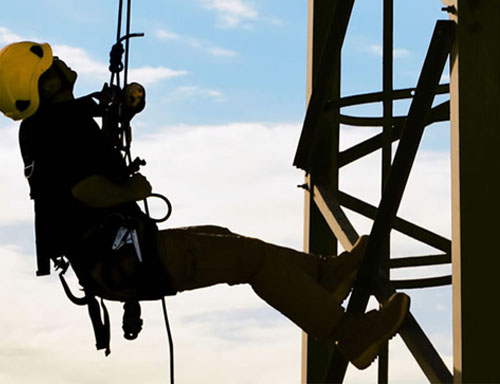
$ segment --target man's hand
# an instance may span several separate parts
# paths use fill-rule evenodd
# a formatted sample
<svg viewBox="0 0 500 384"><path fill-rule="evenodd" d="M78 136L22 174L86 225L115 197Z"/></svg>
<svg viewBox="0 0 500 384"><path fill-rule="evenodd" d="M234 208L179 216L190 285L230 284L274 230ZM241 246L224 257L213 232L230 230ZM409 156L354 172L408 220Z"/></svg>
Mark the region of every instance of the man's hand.
<svg viewBox="0 0 500 384"><path fill-rule="evenodd" d="M130 178L128 182L130 186L130 188L134 191L134 195L138 197L138 198L134 200L142 200L146 198L151 195L152 191L152 187L148 180L140 173L136 173Z"/></svg>
<svg viewBox="0 0 500 384"><path fill-rule="evenodd" d="M101 175L93 175L81 181L73 187L72 192L73 196L78 200L92 207L99 208L111 207L125 203L144 199L151 195L152 189L151 185L143 175L136 173L123 184L118 184L113 182Z"/></svg>

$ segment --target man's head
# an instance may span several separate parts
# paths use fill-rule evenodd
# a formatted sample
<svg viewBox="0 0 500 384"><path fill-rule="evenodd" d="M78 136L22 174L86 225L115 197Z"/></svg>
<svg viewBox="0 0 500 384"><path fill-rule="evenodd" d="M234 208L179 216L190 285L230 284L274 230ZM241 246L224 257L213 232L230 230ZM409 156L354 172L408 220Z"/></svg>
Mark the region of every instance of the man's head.
<svg viewBox="0 0 500 384"><path fill-rule="evenodd" d="M38 109L41 101L59 101L72 97L73 86L76 79L76 73L68 68L64 62L53 56L51 46L46 43L38 43L25 41L11 44L3 48L0 52L0 110L7 116L15 120L23 120L33 115Z"/></svg>
<svg viewBox="0 0 500 384"><path fill-rule="evenodd" d="M77 73L67 66L65 62L60 59L56 56L53 57L53 62L49 69L42 74L39 80L38 89L41 101L46 101L53 102L62 101L73 97L73 88L77 77Z"/></svg>

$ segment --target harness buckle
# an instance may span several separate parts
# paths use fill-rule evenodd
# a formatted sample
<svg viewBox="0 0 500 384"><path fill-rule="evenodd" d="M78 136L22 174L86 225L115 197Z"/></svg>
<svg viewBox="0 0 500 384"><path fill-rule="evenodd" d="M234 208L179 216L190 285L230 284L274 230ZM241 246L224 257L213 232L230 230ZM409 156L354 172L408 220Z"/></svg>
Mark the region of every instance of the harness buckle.
<svg viewBox="0 0 500 384"><path fill-rule="evenodd" d="M122 226L120 226L116 234L114 241L112 245L112 250L117 250L121 248L126 242L126 240L124 240L125 236L129 233L129 231L126 227Z"/></svg>

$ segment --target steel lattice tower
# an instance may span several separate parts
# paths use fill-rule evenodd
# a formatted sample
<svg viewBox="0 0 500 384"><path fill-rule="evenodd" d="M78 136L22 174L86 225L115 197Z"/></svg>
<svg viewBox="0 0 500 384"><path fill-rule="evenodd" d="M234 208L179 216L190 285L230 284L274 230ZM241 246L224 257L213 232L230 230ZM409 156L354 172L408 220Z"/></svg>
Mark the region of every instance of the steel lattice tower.
<svg viewBox="0 0 500 384"><path fill-rule="evenodd" d="M452 284L453 298L453 325L454 369L451 373L414 316L410 314L400 331L401 337L430 382L449 383L500 382L500 372L494 360L500 340L496 308L497 276L500 269L497 242L500 212L500 184L497 180L500 170L497 154L500 148L500 13L500 0L442 0L445 4L443 20L437 20L416 88L394 89L393 81L394 17L394 2L399 0L383 0L383 89L378 92L340 97L342 48L355 0L309 0L309 22L307 111L294 165L306 171L305 249L309 252L324 254L337 254L337 242L349 250L359 236L345 213L346 208L373 220L368 247L347 310L354 313L364 312L370 294L382 302L397 289L425 288ZM452 208L452 240L396 216L423 132L429 124L451 120ZM383 192L378 208L339 190L340 168L378 150L382 153L381 176ZM333 345L328 346L303 337L303 383L336 383L344 380L347 363ZM438 254L427 256L390 258L391 231L398 231L436 249ZM388 277L392 268L450 263L453 275L421 279L392 281ZM339 132L342 124L354 126L380 126L381 133L345 150L339 150ZM345 115L342 108L374 102L382 103L382 117L366 118ZM379 360L378 383L388 382L388 349L383 347ZM407 116L394 116L393 106L395 101L405 99L411 102ZM450 84L439 84L445 65L450 58L451 68ZM449 100L439 104L433 104L436 95L450 95ZM393 143L397 143L396 153L392 151Z"/></svg>

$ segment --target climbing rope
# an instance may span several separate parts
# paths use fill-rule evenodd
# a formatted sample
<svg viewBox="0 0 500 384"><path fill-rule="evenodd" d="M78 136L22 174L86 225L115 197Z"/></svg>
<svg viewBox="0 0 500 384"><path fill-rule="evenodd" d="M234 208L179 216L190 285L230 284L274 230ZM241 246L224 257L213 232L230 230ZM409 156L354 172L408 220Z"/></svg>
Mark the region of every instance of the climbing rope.
<svg viewBox="0 0 500 384"><path fill-rule="evenodd" d="M145 104L145 90L141 85L136 83L128 84L129 43L131 38L144 36L144 33L130 33L131 15L131 0L127 0L126 21L126 33L122 37L123 0L119 0L118 18L116 40L110 51L110 62L109 69L111 73L110 82L110 98L108 108L112 115L111 119L117 119L113 122L117 127L119 149L125 152L125 160L131 173L136 172L140 166L145 165L145 161L138 158L132 161L130 150L131 138L131 132L130 121L134 114L141 111ZM126 339L135 339L142 327L142 321L140 317L140 307L138 302L126 302L124 306L123 329ZM166 307L166 301L164 297L161 299L169 346L170 362L170 383L174 384L174 357L173 340ZM162 200L166 204L167 212L163 218L153 220L157 222L163 222L170 217L172 210L171 202L164 196L156 193L151 195ZM144 199L144 207L146 214L150 216L148 204ZM123 70L124 74L122 87L120 83L120 74ZM127 93L134 95L131 99L127 98ZM122 60L123 54L125 57L124 64ZM122 46L125 41L125 47Z"/></svg>
<svg viewBox="0 0 500 384"><path fill-rule="evenodd" d="M171 384L174 384L174 357L173 342L172 335L169 322L168 317L165 298L163 296L162 301L162 306L165 322L169 345L170 367L170 378Z"/></svg>
<svg viewBox="0 0 500 384"><path fill-rule="evenodd" d="M119 4L116 43L111 47L109 69L111 73L109 87L105 86L100 97L106 113L106 123L103 123L103 129L112 140L115 146L124 153L124 158L131 174L137 172L141 166L146 164L145 160L138 158L132 159L130 148L132 139L130 121L135 114L141 112L145 106L145 89L138 83L128 83L129 42L132 37L144 37L144 33L130 33L131 15L131 0L127 0L126 28L125 35L122 35L123 0L119 0ZM152 219L157 223L165 221L169 218L172 212L172 206L167 197L156 193L149 197L161 199L166 205L166 214L160 219ZM120 74L123 70L123 85L121 85ZM148 214L147 201L145 200L145 209ZM121 61L125 54L125 61Z"/></svg>

